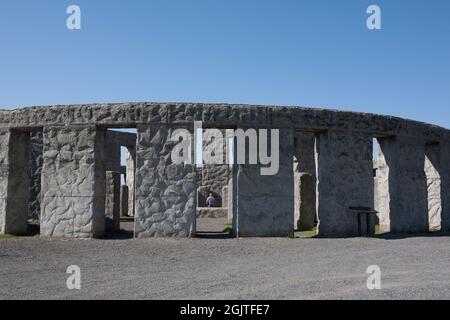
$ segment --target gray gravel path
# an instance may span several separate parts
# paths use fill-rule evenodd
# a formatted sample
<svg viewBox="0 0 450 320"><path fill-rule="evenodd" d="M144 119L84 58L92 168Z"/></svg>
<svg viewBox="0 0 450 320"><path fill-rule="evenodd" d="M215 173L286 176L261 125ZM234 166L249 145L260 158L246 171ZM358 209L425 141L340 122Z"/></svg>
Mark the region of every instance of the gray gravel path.
<svg viewBox="0 0 450 320"><path fill-rule="evenodd" d="M397 239L270 239L261 238L243 239L174 239L82 240L52 240L35 238L22 238L0 239L0 299L220 299L398 299L450 299L450 236L436 237L423 236ZM66 288L66 268L70 265L79 265L82 273L82 290L71 291ZM382 273L382 290L368 290L366 286L367 277L366 270L369 265L379 265Z"/></svg>

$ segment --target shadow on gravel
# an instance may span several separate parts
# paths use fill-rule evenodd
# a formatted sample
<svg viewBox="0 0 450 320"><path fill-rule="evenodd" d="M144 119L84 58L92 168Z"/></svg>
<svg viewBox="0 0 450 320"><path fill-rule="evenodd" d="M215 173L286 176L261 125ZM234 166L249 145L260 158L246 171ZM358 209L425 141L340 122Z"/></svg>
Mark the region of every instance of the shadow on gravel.
<svg viewBox="0 0 450 320"><path fill-rule="evenodd" d="M205 239L230 239L235 238L235 237L227 233L217 232L196 232L195 236L196 238Z"/></svg>
<svg viewBox="0 0 450 320"><path fill-rule="evenodd" d="M410 238L414 238L425 237L429 238L442 237L450 237L450 232L424 232L420 233L389 233L379 234L371 237L374 238L388 240L396 240Z"/></svg>
<svg viewBox="0 0 450 320"><path fill-rule="evenodd" d="M120 220L120 230L114 231L107 231L103 237L101 237L101 239L108 240L126 240L133 239L134 237L134 217L121 217Z"/></svg>
<svg viewBox="0 0 450 320"><path fill-rule="evenodd" d="M133 239L134 237L134 233L133 231L125 230L118 230L120 231L108 232L102 237L99 239L106 240L126 240Z"/></svg>

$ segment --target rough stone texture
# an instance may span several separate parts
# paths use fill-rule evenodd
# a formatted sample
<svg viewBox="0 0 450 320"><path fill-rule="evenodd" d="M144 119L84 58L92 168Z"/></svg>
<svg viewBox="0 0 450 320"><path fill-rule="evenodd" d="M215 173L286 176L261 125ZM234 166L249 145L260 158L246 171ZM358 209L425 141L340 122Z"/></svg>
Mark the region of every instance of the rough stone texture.
<svg viewBox="0 0 450 320"><path fill-rule="evenodd" d="M439 172L442 168L441 169L440 159L439 144L427 144L425 150L425 164L424 168L427 182L427 186L428 196L427 194L429 229L431 231L439 231L441 228L441 215L442 211L441 192L441 173Z"/></svg>
<svg viewBox="0 0 450 320"><path fill-rule="evenodd" d="M261 175L260 170L260 165L237 164L236 187L234 191L234 195L236 203L236 219L235 221L237 236L245 237L252 236L279 236L284 237L292 234L294 230L292 222L294 218L294 182L292 166L293 160L293 134L292 130L286 129L280 129L280 150L279 169L278 174L267 176Z"/></svg>
<svg viewBox="0 0 450 320"><path fill-rule="evenodd" d="M425 159L425 141L412 137L400 137L380 139L380 144L379 169L380 177L378 181L378 203L380 214L380 224L383 228L392 232L416 232L429 230L428 208L427 201L428 196L427 187L427 180L424 169ZM386 226L389 220L389 227Z"/></svg>
<svg viewBox="0 0 450 320"><path fill-rule="evenodd" d="M301 230L308 230L314 227L316 222L316 176L315 153L315 134L306 132L295 132L294 135L294 205L294 228Z"/></svg>
<svg viewBox="0 0 450 320"><path fill-rule="evenodd" d="M40 215L41 197L41 174L43 163L43 132L40 130L32 133L31 132L30 141L31 152L30 157L30 190L29 209L28 218L35 221L39 219Z"/></svg>
<svg viewBox="0 0 450 320"><path fill-rule="evenodd" d="M174 164L171 160L171 152L176 143L170 140L171 133L176 127L164 126L138 125L138 136L135 180L136 184L135 195L136 199L135 236L140 238L145 237L172 236L186 237L195 234L196 208L196 177L195 166L191 164ZM194 128L189 128L191 133Z"/></svg>
<svg viewBox="0 0 450 320"><path fill-rule="evenodd" d="M147 103L100 104L37 107L8 110L0 110L0 127L9 128L36 128L55 125L95 124L112 127L133 127L138 124L178 124L191 125L195 121L202 121L204 126L225 127L233 127L243 124L248 127L265 127L292 128L317 131L326 130L344 130L367 133L376 136L412 135L429 137L432 142L450 138L450 133L447 129L415 121L404 120L400 118L380 115L315 108L229 104L173 103Z"/></svg>
<svg viewBox="0 0 450 320"><path fill-rule="evenodd" d="M358 236L358 222L356 214L351 211L348 207L368 207L373 208L374 204L372 149L372 141L368 135L341 131L330 131L318 134L317 145L318 183L317 189L319 229L319 236Z"/></svg>
<svg viewBox="0 0 450 320"><path fill-rule="evenodd" d="M104 207L105 203L105 179L103 165L103 141L105 134L94 126L64 126L59 127L45 127L44 132L44 163L42 173L42 183L43 197L41 211L41 235L47 237L95 237L103 235L105 227Z"/></svg>
<svg viewBox="0 0 450 320"><path fill-rule="evenodd" d="M380 211L380 221L382 228L412 232L437 228L438 204L437 180L429 178L434 174L429 171L425 175L425 144L430 143L439 143L440 169L434 166L441 178L441 229L450 229L450 170L447 165L450 161L450 130L414 121L378 115L309 108L269 106L186 103L127 103L123 104L104 104L38 107L12 110L0 110L0 127L2 144L0 148L1 173L0 188L0 225L5 225L7 206L16 201L20 207L29 204L23 193L7 192L18 185L10 181L27 181L27 177L19 180L10 166L18 166L19 162L9 163L8 155L12 154L9 149L10 131L27 133L45 128L46 133L57 127L80 132L98 127L105 128L147 126L157 131L176 126L192 126L195 121L202 121L204 127L233 128L237 126L257 128L280 128L287 131L332 132L342 132L350 142L356 136L378 137L385 142L379 176L376 180L378 199L376 206ZM83 184L94 184L93 192L67 191L78 187L65 185L65 180L69 184L74 175L89 175L79 166L80 160L87 165L97 161L103 151L93 146L77 147L78 135L54 134L64 141L68 135L73 142L55 143L47 160L59 159L48 170L46 179L52 183L47 199L48 213L47 230L53 236L53 229L57 228L57 234L71 234L75 236L88 236L93 234L92 230L102 225L94 223L88 231L81 227L87 221L74 223L74 207L78 213L88 207L86 217L98 219L99 215L93 215L103 204L93 206L94 199L106 199L97 192L104 189L104 178L83 180ZM323 184L319 189L318 207L330 213L338 207L343 208L362 176L362 172L345 174L347 163L359 170L358 162L366 147L356 142L356 147L342 150L328 150L322 145L319 172L332 174L327 181L326 174L322 174L322 182L326 180L328 185L337 186L335 191ZM238 198L239 176L246 172L253 175L243 167L235 169L230 196L235 200L230 211L236 213L238 208L243 209L243 204ZM162 163L167 157L167 150L163 150L162 155L154 154L155 162L161 163L157 172L168 172L174 168ZM343 217L339 213L325 216L321 222L324 231ZM91 148L95 151L93 156L78 159L72 164L67 161L69 154L76 158ZM280 199L276 197L261 200L261 206L267 201L266 209L279 204ZM361 202L365 188L359 186L355 197ZM279 184L276 194L287 181L279 181L271 177L271 184ZM141 212L147 211L144 220L150 216L151 207L144 207ZM343 232L337 231L341 235L353 233L353 226ZM27 144L19 139L17 148L21 149ZM161 190L177 184L174 180L163 178L172 181ZM263 189L269 189L267 180L262 182ZM151 151L142 149L140 153L148 155ZM175 207L174 203L168 209L159 207L158 212ZM336 173L343 162L343 173ZM140 189L148 191L149 182ZM154 223L147 223L144 227L152 227ZM131 137L126 143L134 144ZM94 170L101 177L104 173ZM100 180L103 186L97 189ZM103 166L95 164L95 169ZM60 191L58 183L64 187ZM430 225L429 215L433 217Z"/></svg>
<svg viewBox="0 0 450 320"><path fill-rule="evenodd" d="M27 231L29 188L30 181L29 176L29 142L30 138L29 133L15 130L8 131L0 130L0 141L1 145L0 154L0 234L21 234Z"/></svg>

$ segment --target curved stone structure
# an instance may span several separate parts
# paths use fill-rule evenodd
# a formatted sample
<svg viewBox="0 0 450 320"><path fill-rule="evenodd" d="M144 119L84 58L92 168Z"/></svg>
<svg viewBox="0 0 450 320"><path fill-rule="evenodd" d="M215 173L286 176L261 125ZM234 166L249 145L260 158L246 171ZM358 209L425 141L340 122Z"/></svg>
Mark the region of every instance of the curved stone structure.
<svg viewBox="0 0 450 320"><path fill-rule="evenodd" d="M135 237L195 235L196 197L196 171L194 165L171 163L169 155L175 143L168 138L176 128L184 128L194 133L194 121L201 121L204 128L237 129L280 129L280 171L274 176L259 176L258 166L246 165L234 165L232 187L234 232L239 236L285 236L291 233L296 225L294 210L303 206L294 204L297 192L294 183L293 156L297 158L296 173L304 173L301 154L314 152L315 165L313 182L316 186L316 217L319 222L319 236L358 236L358 221L350 207L377 207L382 230L396 232L412 232L450 229L450 131L440 127L394 117L320 109L290 107L210 104L170 103L128 103L38 107L0 111L0 233L20 233L26 231L29 196L29 157L30 132L44 130L41 212L41 234L45 236L82 237L102 236L105 228L105 167L104 145L107 128L137 127L135 195ZM375 184L373 177L372 140L378 138L380 147ZM301 139L305 132L315 135L314 147L309 143L293 143L297 139Z"/></svg>

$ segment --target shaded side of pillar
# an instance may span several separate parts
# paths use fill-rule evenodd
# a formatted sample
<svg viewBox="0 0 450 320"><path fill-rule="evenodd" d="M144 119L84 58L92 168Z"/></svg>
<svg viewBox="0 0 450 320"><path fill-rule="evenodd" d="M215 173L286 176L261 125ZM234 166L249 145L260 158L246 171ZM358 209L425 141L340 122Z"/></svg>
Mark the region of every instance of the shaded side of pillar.
<svg viewBox="0 0 450 320"><path fill-rule="evenodd" d="M294 182L294 228L301 230L309 230L315 226L316 218L316 179L315 156L315 134L306 132L294 132Z"/></svg>
<svg viewBox="0 0 450 320"><path fill-rule="evenodd" d="M284 237L293 233L294 229L292 222L294 218L294 192L293 163L293 131L290 129L279 129L279 171L274 175L261 175L261 169L262 165L258 164L254 165L250 164L236 164L234 181L235 179L234 201L236 207L234 211L237 216L235 222L238 236L245 237L261 236L262 237ZM269 129L268 138L272 134Z"/></svg>
<svg viewBox="0 0 450 320"><path fill-rule="evenodd" d="M317 135L316 149L318 175L317 190L317 205L319 224L318 235L328 237L336 237L359 236L357 215L349 208L354 207L368 207L373 208L374 204L373 166L372 159L372 142L371 137L364 134L344 131L327 131Z"/></svg>
<svg viewBox="0 0 450 320"><path fill-rule="evenodd" d="M0 234L12 234L19 235L27 232L28 209L30 180L29 163L29 152L30 136L29 132L25 132L14 130L1 130L0 133Z"/></svg>
<svg viewBox="0 0 450 320"><path fill-rule="evenodd" d="M379 139L380 145L379 172L383 179L378 182L380 220L382 231L399 232L427 232L429 228L427 179L424 168L425 160L425 141L416 137L398 136L396 137Z"/></svg>

